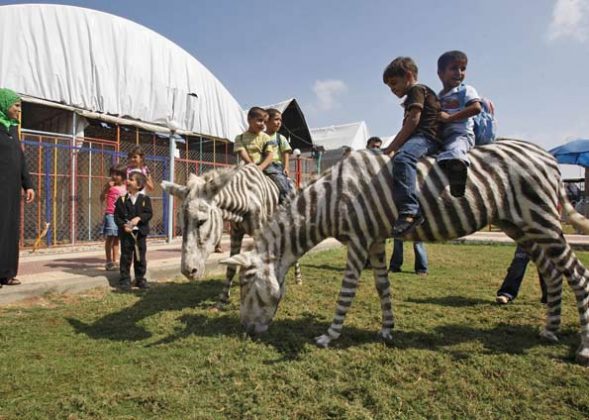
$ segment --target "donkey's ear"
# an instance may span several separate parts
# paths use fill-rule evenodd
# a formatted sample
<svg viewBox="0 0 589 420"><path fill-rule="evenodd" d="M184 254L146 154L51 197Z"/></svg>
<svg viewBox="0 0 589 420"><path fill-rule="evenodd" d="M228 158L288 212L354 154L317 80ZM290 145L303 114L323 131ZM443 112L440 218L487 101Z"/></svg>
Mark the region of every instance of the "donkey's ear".
<svg viewBox="0 0 589 420"><path fill-rule="evenodd" d="M162 181L160 185L162 186L163 190L176 197L183 199L186 197L188 191L186 186L184 186L174 183L167 181Z"/></svg>
<svg viewBox="0 0 589 420"><path fill-rule="evenodd" d="M224 188L237 172L237 167L226 170L217 172L216 176L209 179L205 186L203 191L208 198L212 198L223 188Z"/></svg>
<svg viewBox="0 0 589 420"><path fill-rule="evenodd" d="M220 260L219 263L225 265L243 267L247 267L251 265L251 258L249 254L250 253L241 253L243 254L238 254L231 256L231 257Z"/></svg>

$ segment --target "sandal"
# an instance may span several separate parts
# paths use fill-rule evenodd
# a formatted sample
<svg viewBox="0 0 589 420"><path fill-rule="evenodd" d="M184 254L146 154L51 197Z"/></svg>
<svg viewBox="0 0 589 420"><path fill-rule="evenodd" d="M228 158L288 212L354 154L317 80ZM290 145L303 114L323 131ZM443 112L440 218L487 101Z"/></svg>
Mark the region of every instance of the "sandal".
<svg viewBox="0 0 589 420"><path fill-rule="evenodd" d="M21 284L20 280L19 280L15 278L11 278L9 279L2 279L1 282L2 285L9 285L7 286L19 285Z"/></svg>
<svg viewBox="0 0 589 420"><path fill-rule="evenodd" d="M415 228L420 225L424 222L424 216L420 213L413 215L401 215L395 222L393 229L393 238L399 238L405 235Z"/></svg>

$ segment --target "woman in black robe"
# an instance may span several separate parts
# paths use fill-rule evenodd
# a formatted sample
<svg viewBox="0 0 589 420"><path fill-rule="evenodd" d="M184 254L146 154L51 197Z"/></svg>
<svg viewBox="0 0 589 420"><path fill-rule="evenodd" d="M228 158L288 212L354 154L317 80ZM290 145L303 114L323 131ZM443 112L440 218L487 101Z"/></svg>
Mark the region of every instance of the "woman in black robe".
<svg viewBox="0 0 589 420"><path fill-rule="evenodd" d="M14 92L8 89L0 89L0 199L2 203L0 207L0 285L16 285L21 283L15 278L18 268L21 197L21 187L25 192L25 200L28 204L34 200L35 194L19 139L18 132L18 124L21 108L21 101L19 96Z"/></svg>

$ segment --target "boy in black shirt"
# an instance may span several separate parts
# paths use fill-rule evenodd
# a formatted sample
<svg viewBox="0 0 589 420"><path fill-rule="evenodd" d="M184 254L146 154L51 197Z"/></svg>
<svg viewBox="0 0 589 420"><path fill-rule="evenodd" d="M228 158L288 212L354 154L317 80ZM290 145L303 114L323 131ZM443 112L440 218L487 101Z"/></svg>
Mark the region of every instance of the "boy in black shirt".
<svg viewBox="0 0 589 420"><path fill-rule="evenodd" d="M424 221L416 194L416 165L419 159L425 155L433 154L438 151L441 145L438 135L439 125L440 104L436 94L429 87L417 83L418 70L414 61L408 57L398 57L389 64L383 74L383 81L398 98L406 97L403 106L405 110L402 128L384 152L392 156L393 162L393 177L392 196L398 211L398 217L393 227L393 236L399 238L404 236Z"/></svg>
<svg viewBox="0 0 589 420"><path fill-rule="evenodd" d="M146 237L149 232L149 222L152 217L152 208L150 198L141 192L147 183L147 178L141 172L132 172L128 175L127 184L127 194L118 198L115 204L114 218L118 228L121 252L120 263L120 285L122 289L127 290L131 289L130 266L133 261L136 283L137 287L143 289L149 288L145 276L147 264L146 259Z"/></svg>

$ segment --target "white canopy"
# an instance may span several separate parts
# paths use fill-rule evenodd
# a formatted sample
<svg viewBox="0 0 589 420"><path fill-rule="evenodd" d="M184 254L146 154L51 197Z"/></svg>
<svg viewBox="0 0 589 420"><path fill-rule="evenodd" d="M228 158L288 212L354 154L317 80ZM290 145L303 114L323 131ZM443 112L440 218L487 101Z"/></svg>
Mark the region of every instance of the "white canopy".
<svg viewBox="0 0 589 420"><path fill-rule="evenodd" d="M312 139L315 146L323 146L327 150L337 149L345 146L350 147L355 150L359 150L365 148L367 139L369 138L368 130L365 121L355 123L318 128L310 129Z"/></svg>
<svg viewBox="0 0 589 420"><path fill-rule="evenodd" d="M241 108L235 99L211 72L182 48L150 29L125 19L98 11L70 6L38 4L0 6L0 38L3 42L0 51L0 85L26 95L67 105L89 111L108 114L166 126L171 119L177 122L181 130L222 138L231 139L246 128Z"/></svg>

